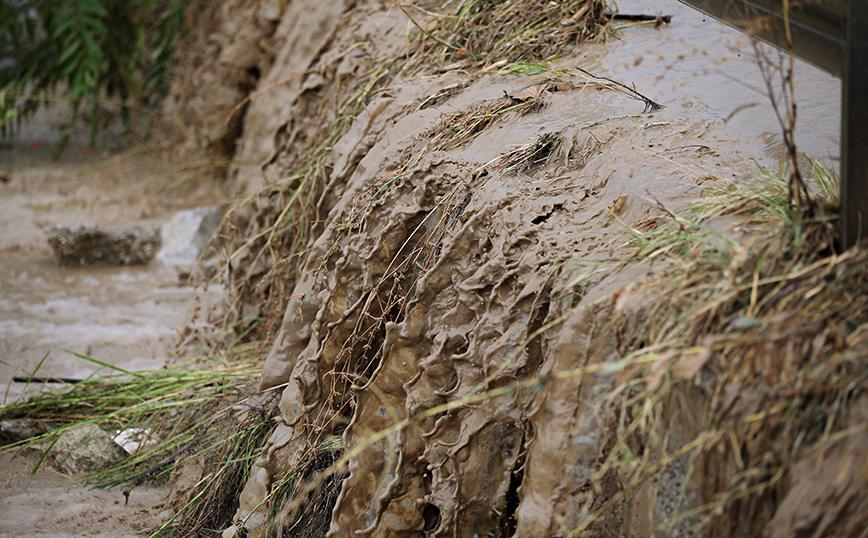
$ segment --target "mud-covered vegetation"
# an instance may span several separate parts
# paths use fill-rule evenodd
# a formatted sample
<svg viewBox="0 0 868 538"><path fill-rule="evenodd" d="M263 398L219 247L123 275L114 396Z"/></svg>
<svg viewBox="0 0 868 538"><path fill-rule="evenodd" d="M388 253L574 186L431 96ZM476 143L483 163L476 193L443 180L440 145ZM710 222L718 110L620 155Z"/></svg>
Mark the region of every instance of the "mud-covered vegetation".
<svg viewBox="0 0 868 538"><path fill-rule="evenodd" d="M424 109L457 93L473 79L492 72L500 74L539 72L546 69L538 61L557 58L568 48L585 39L603 37L607 13L604 2L579 0L540 6L530 1L449 3L405 6L397 13L363 5L328 23L338 30L324 46L329 50L306 70L285 76L279 71L262 81L262 89L254 93L249 121L257 121L256 100L273 100L281 87L292 85L296 96L292 122L279 126L272 142L265 137L273 152L263 170L251 181L244 167L234 171L241 186L254 187L262 183L258 176L264 175L266 189L239 206L231 217L225 233L235 249L227 251L232 285L239 302L232 323L256 313L266 313L266 329L272 329L283 313L288 290L297 276L298 259L313 233L317 233L333 200L327 198L331 173L337 165L354 166L354 162L342 163L333 150L353 121L373 99L389 93L393 82L444 71L469 70L465 80L451 88L440 88L417 106ZM411 40L397 43L399 14L407 13L416 27ZM387 24L384 43L356 41L360 38L373 38L371 24ZM475 119L486 123L497 115L483 111ZM243 146L237 160L246 162L250 156ZM497 104L502 111L509 104ZM345 156L358 160L361 155ZM255 137L253 143L264 143Z"/></svg>
<svg viewBox="0 0 868 538"><path fill-rule="evenodd" d="M257 388L213 381L183 435L128 466L127 485L174 467L173 521L158 532L184 537L224 528L223 536L803 536L860 536L866 525L866 313L868 255L861 249L839 250L836 179L819 165L797 177L747 164L754 178L732 180L706 173L722 164L712 148L723 127L697 110L692 118L634 87L582 68L574 59L581 41L607 37L609 12L596 0L540 3L519 1L344 4L339 17L314 2L293 2L284 17L304 11L307 24L277 28L272 37L282 45L249 97L229 179L247 192L229 213L223 227L224 280L230 291L221 337L209 341L216 361L242 340L241 357L259 361L267 350Z"/></svg>
<svg viewBox="0 0 868 538"><path fill-rule="evenodd" d="M291 122L275 127L274 151L263 169L268 195L251 198L259 216L238 208L241 248L231 252L238 313L286 311L259 388L285 385L279 424L242 495L237 523L255 532L263 524L254 507L274 497L279 477L305 466L307 448L325 436L343 434L347 475L331 521L332 537L357 533L575 535L583 531L645 533L656 527L709 532L729 514L734 534L758 531L769 519L750 522L731 513L746 489L758 503L763 484L744 462L737 465L751 478L687 489L704 447L716 446L701 428L668 435L648 426L648 414L668 423L677 420L659 382L651 394L633 381L656 348L648 338L668 339L674 365L676 335L663 323L678 310L638 293L653 281L640 260L667 252L666 245L647 247L666 234L640 223L645 212L675 218L667 200L637 199L603 164L625 148L645 147L637 130L613 128L602 141L587 130L625 117L643 120L660 108L636 90L584 71L540 66L540 47L495 48L500 38L530 26L508 19L496 32L487 26L497 15L472 22L473 38L449 26L447 12L418 13L400 4L401 12L422 30L397 59L365 41L365 15L384 28L390 17L374 9L349 15L329 50L361 52L347 57L325 55L302 82ZM640 109L600 115L588 122L558 121L553 110L592 90L608 90L643 103ZM774 194L748 190L719 205L719 213L750 213L741 200L759 197L773 208L789 208L786 188ZM818 257L833 250L832 220L789 210L765 225L803 227L802 219L818 218L826 236ZM468 97L493 77L531 75L481 102ZM726 316L690 328L695 339L718 333L742 306L735 302ZM714 280L738 268L725 264L690 268L688 274ZM318 125L335 125L317 152L303 152ZM542 133L519 145L522 122L546 126ZM643 226L637 249L623 242L623 229ZM694 291L667 269L665 278L680 290L708 297L709 290ZM516 149L498 150L496 129L509 131ZM693 249L689 238L673 234L674 249ZM329 95L346 87L356 88L349 101ZM781 258L799 257L784 240ZM688 182L709 183L686 167ZM792 455L771 473L782 473L795 460ZM292 514L303 506L304 495L288 505ZM337 465L323 476L343 475L345 466ZM389 57L388 65L361 59ZM452 16L458 25L472 10ZM474 42L491 48L484 58ZM581 4L573 13L595 11ZM368 77L346 84L358 72ZM722 239L725 252L737 248Z"/></svg>
<svg viewBox="0 0 868 538"><path fill-rule="evenodd" d="M21 451L26 455L35 454L34 470L51 464L54 458L53 447L69 431L90 424L98 426L119 440L128 439L130 455L122 460L107 464L83 478L96 487L122 486L125 499L136 495L136 487L143 483L166 483L172 470L183 466L187 469L174 477L172 505L175 515L162 531L170 531L184 525L197 528L219 525L232 515L231 505L258 449L273 429L273 415L267 407L268 399L251 400L259 367L249 358L250 350L242 346L233 352L224 351L224 363L196 369L189 364L179 364L167 370L130 373L115 367L112 375L97 375L65 391L49 392L2 407L2 420L25 423L40 435L6 445L3 452ZM204 474L193 477L193 470L216 467L202 482ZM79 357L103 367L107 365L89 357Z"/></svg>
<svg viewBox="0 0 868 538"><path fill-rule="evenodd" d="M615 318L632 314L630 337L621 359L611 366L617 386L607 396L612 443L595 467L594 480L604 482L607 475L616 475L621 486L605 508L591 514L580 528L592 528L622 506L635 520L630 524L657 527L673 534L696 533L706 536L791 536L809 532L821 535L858 536L865 523L866 489L842 477L858 471L865 454L864 407L865 307L853 291L865 288L863 250L836 251L837 214L834 178L816 168L820 197L810 218L790 202L788 181L763 170L758 182L743 186L711 179L704 197L678 213L661 208L662 214L629 230L637 247L626 264L644 266L649 274L641 281L622 288L614 295ZM590 490L589 503L599 494ZM643 505L649 513L635 513Z"/></svg>

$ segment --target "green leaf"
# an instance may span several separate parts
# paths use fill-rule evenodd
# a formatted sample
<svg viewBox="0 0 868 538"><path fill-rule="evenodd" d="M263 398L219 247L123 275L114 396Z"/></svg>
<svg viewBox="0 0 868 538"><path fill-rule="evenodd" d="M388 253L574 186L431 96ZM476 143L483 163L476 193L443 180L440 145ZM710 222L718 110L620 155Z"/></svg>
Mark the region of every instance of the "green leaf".
<svg viewBox="0 0 868 538"><path fill-rule="evenodd" d="M62 9L58 9L58 15L59 23L52 30L51 35L52 39L58 39L68 32L70 32L73 28L79 24L79 19L77 13Z"/></svg>
<svg viewBox="0 0 868 538"><path fill-rule="evenodd" d="M97 17L107 17L108 13L107 9L103 6L101 2L97 0L83 0L81 7L82 10L91 14Z"/></svg>
<svg viewBox="0 0 868 538"><path fill-rule="evenodd" d="M111 369L119 372L125 374L132 375L140 378L142 374L130 371L117 366L112 365L85 355L66 349L62 348L58 348L58 349L67 353L71 354L76 357L103 367Z"/></svg>
<svg viewBox="0 0 868 538"><path fill-rule="evenodd" d="M87 47L87 51L92 58L99 61L103 61L104 57L104 54L102 50L96 42L91 34L83 31L83 39Z"/></svg>
<svg viewBox="0 0 868 538"><path fill-rule="evenodd" d="M57 61L58 65L64 65L68 61L70 57L74 54L81 48L82 42L78 40L72 40L71 42L64 44L65 46L61 53L61 54Z"/></svg>
<svg viewBox="0 0 868 538"><path fill-rule="evenodd" d="M0 0L0 50L11 51L17 61L14 67L0 71L0 88L6 90L15 85L37 94L60 87L63 94L73 102L73 112L67 125L72 126L77 117L78 107L84 99L93 105L108 97L118 96L140 109L155 107L167 91L171 62L178 40L184 29L184 9L187 0L32 0L18 1ZM5 93L0 102L0 129L4 129L9 119L18 113L13 101ZM122 108L121 113L125 120L129 117L130 108ZM36 106L28 106L27 113L35 112ZM97 136L92 129L92 141Z"/></svg>
<svg viewBox="0 0 868 538"><path fill-rule="evenodd" d="M88 28L89 28L89 34L93 35L97 35L104 39L107 33L105 25L99 20L95 18L87 16L80 17L80 23Z"/></svg>

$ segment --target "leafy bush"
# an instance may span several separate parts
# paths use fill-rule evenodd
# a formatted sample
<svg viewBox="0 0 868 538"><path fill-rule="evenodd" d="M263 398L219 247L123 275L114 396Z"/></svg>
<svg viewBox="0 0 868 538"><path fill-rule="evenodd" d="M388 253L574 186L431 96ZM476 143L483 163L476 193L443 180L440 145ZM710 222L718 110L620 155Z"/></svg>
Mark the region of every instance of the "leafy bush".
<svg viewBox="0 0 868 538"><path fill-rule="evenodd" d="M69 129L77 120L82 105L89 105L91 128L89 145L94 147L99 126L97 107L102 102L119 103L125 125L130 128L130 110L145 113L153 109L168 92L169 68L180 35L184 27L184 7L187 0L1 0L0 5L0 133L7 135L10 121L19 120L38 106L56 99L57 93L70 102L72 110L65 134L57 150L62 151L69 139Z"/></svg>

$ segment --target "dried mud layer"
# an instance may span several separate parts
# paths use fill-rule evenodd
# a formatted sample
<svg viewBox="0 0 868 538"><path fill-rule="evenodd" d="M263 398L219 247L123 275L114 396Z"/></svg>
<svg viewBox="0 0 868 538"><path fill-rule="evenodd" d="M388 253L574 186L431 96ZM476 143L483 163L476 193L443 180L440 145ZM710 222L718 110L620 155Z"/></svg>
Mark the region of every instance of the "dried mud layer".
<svg viewBox="0 0 868 538"><path fill-rule="evenodd" d="M82 147L87 139L87 125L75 131L69 147L58 161L50 156L68 111L59 107L40 111L13 136L0 142L0 256L0 404L48 387L11 381L14 376L28 376L39 366L38 376L86 378L98 368L62 350L69 350L129 370L157 369L178 358L175 343L200 298L212 303L220 301L220 294L209 294L179 281L177 272L153 262L145 266L59 265L53 256L43 227L58 224L73 226L89 223L107 226L143 222L156 226L165 223L178 209L223 202L226 198L220 181L205 170L173 170L186 162L161 147L159 138L146 146L100 148L95 152ZM0 537L93 537L116 538L146 535L170 516L160 505L168 489L137 488L126 507L120 489L89 491L72 478L49 469L47 465L33 476L29 473L36 461L0 453Z"/></svg>
<svg viewBox="0 0 868 538"><path fill-rule="evenodd" d="M645 275L637 270L594 277L594 267L621 255L628 231L646 217L696 198L708 177L743 178L756 171L750 157L762 154L762 140L746 141L695 96L680 94L668 100L589 76L579 53L539 76L497 75L496 69L471 77L459 69L395 82L377 91L331 150L327 181L317 198L322 225L316 227L275 343L264 365L261 388L281 387L280 424L252 469L235 518L256 535L265 534L265 510L255 510L281 478L303 465L309 444L340 434L350 458L327 534L333 538L365 536L566 536L586 522L585 491L594 486L601 502L618 492L612 477L594 475L614 429L603 397L614 385L613 375L551 377L616 360L630 342L641 302L623 291ZM318 62L292 66L311 73L252 102L238 154L267 156L262 170L240 169L237 181L246 186L287 176L287 165L317 132L310 112L331 85L346 84L373 69L369 59L400 56L408 23L401 11L368 6L345 14ZM674 465L653 490L642 491L587 530L600 535L648 536L675 508L693 508L700 500L692 485L680 493L687 469ZM690 406L672 412L671 443L694 436L701 419ZM277 58L294 58L291 39ZM262 84L287 75L271 71ZM688 529L693 520L684 520L676 529Z"/></svg>

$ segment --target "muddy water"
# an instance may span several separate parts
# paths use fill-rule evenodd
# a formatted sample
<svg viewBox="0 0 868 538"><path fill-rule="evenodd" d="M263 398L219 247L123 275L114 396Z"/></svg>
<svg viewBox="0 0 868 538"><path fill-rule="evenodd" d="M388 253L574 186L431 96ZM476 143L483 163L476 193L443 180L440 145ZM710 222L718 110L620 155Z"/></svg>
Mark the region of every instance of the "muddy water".
<svg viewBox="0 0 868 538"><path fill-rule="evenodd" d="M673 15L671 25L654 29L652 24L635 24L618 32L620 39L610 39L606 44L592 44L584 47L577 64L589 71L631 84L651 98L668 107L676 108L687 116L694 107L705 108L709 114L726 122L726 132L732 136L734 148L755 152L756 157L765 164L775 164L781 154L781 129L770 103L767 89L759 70L756 53L750 39L737 30L674 0L647 2L639 0L618 1L619 12L632 14ZM839 157L841 84L840 80L796 58L794 69L795 90L798 112L796 138L798 150L813 158L837 167ZM777 49L761 44L759 49L777 62L782 60Z"/></svg>
<svg viewBox="0 0 868 538"><path fill-rule="evenodd" d="M195 303L195 291L179 284L176 272L156 267L103 267L77 268L57 267L50 258L4 263L0 270L0 354L3 358L1 393L6 402L18 397L26 386L22 383L10 383L12 376L26 376L33 372L43 357L47 357L36 375L85 379L91 374L110 375L117 373L72 355L66 349L129 370L159 369L175 358L175 342Z"/></svg>
<svg viewBox="0 0 868 538"><path fill-rule="evenodd" d="M203 290L180 284L177 272L154 263L145 266L113 267L102 266L60 267L55 263L42 228L54 224L116 224L140 221L163 224L180 208L220 202L221 192L212 179L175 171L158 148L139 148L135 157L116 159L126 148L102 148L95 152L86 150L87 125L74 131L69 148L57 162L50 155L68 111L60 107L40 111L0 147L0 169L10 180L0 183L0 402L8 402L22 395L26 384L12 382L13 376L28 376L45 359L36 375L60 377L85 378L95 373L108 376L113 372L61 350L66 349L127 370L158 369L177 358L175 347L179 334ZM213 288L205 301L209 304L219 299ZM29 385L28 391L44 389L42 385Z"/></svg>

